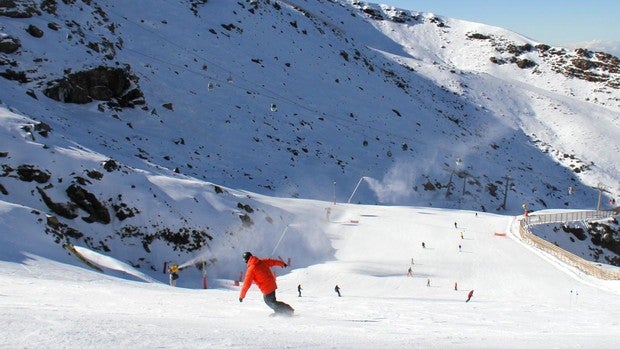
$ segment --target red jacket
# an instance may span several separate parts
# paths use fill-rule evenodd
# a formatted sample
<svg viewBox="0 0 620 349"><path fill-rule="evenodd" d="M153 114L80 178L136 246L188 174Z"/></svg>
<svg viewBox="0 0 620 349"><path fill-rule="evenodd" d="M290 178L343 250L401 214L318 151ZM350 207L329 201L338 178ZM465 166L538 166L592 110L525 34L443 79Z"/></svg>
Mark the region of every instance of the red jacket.
<svg viewBox="0 0 620 349"><path fill-rule="evenodd" d="M272 259L260 259L254 256L251 256L247 263L246 275L240 293L240 297L241 299L245 298L246 294L252 283L256 284L264 295L270 294L277 289L276 281L275 277L270 268L270 267L275 266L285 267L285 263L283 261Z"/></svg>

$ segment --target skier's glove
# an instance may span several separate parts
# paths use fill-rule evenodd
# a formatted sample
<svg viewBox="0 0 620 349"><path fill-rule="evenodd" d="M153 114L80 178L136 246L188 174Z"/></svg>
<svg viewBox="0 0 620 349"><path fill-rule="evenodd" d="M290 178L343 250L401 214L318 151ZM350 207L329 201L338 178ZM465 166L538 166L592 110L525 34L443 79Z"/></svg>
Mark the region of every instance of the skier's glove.
<svg viewBox="0 0 620 349"><path fill-rule="evenodd" d="M288 266L288 264L284 263L283 268L287 268Z"/></svg>
<svg viewBox="0 0 620 349"><path fill-rule="evenodd" d="M240 303L243 302L243 298L240 297L239 300Z"/></svg>

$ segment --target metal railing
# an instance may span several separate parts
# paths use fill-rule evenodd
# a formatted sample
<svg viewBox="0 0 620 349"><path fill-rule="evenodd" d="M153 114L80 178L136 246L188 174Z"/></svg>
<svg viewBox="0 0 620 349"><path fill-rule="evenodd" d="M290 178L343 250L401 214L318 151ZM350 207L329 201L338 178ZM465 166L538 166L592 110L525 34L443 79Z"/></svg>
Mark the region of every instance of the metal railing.
<svg viewBox="0 0 620 349"><path fill-rule="evenodd" d="M520 222L519 232L522 239L532 245L554 256L565 263L577 268L587 274L601 279L612 280L620 280L620 271L602 268L599 264L586 260L567 251L533 234L529 229L530 226L544 224L573 222L607 218L615 215L615 211L576 211L572 212L567 212L531 215L523 218Z"/></svg>
<svg viewBox="0 0 620 349"><path fill-rule="evenodd" d="M594 219L601 219L614 216L614 211L604 211L601 210L597 211L576 211L552 213L545 213L530 215L524 218L523 222L528 226L543 224L560 223L591 220Z"/></svg>

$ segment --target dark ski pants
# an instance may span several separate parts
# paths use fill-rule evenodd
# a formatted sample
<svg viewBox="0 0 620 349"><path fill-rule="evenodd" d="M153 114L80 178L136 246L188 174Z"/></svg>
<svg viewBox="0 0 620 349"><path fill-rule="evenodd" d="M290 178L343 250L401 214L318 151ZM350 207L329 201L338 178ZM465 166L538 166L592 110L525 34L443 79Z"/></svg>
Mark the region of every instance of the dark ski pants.
<svg viewBox="0 0 620 349"><path fill-rule="evenodd" d="M275 291L271 293L264 295L263 298L266 304L271 308L277 313L289 313L293 312L293 308L289 305L283 302L279 301L276 300L276 296Z"/></svg>

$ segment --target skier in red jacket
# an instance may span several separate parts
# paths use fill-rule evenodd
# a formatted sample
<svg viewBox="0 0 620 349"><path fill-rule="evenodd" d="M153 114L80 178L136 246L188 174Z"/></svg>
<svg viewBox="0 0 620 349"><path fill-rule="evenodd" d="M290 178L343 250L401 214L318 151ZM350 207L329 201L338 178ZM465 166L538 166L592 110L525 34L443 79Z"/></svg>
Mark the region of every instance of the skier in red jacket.
<svg viewBox="0 0 620 349"><path fill-rule="evenodd" d="M470 290L470 292L468 294L466 302L469 302L473 295L474 291L475 290Z"/></svg>
<svg viewBox="0 0 620 349"><path fill-rule="evenodd" d="M275 311L275 315L285 315L292 316L294 311L291 306L283 302L276 300L276 292L277 286L275 277L270 268L274 266L279 266L285 268L289 265L280 260L266 258L260 259L254 256L249 252L244 252L243 258L247 265L246 275L240 292L239 301L242 302L245 297L248 290L253 282L257 285L263 294L263 298L266 304Z"/></svg>

